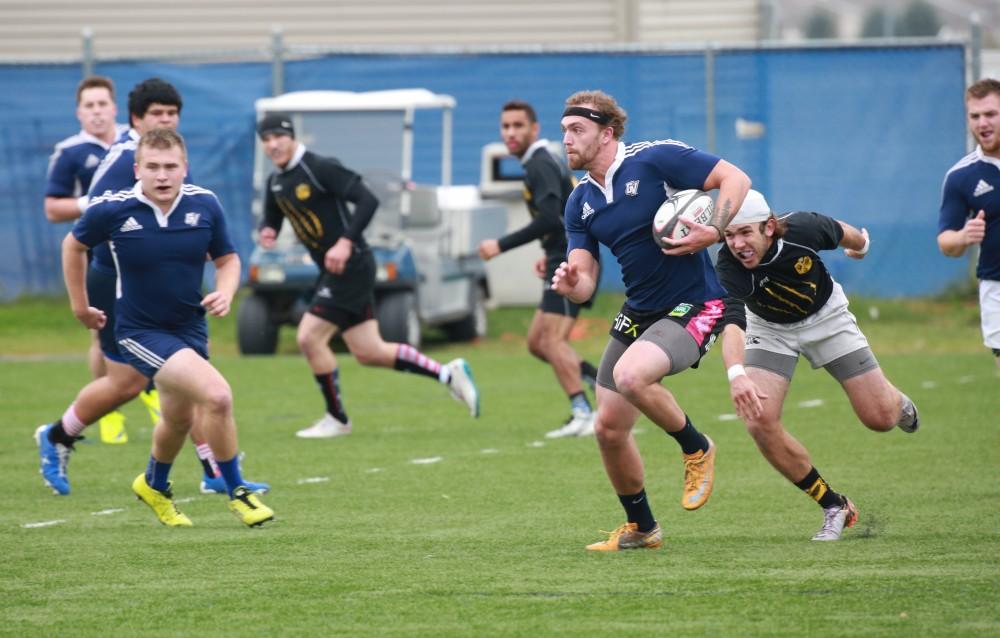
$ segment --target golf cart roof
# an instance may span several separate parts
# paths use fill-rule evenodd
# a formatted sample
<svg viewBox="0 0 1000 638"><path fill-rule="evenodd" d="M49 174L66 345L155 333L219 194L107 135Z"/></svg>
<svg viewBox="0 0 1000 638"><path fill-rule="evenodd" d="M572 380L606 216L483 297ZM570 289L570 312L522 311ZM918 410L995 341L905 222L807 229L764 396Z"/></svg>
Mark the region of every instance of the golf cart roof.
<svg viewBox="0 0 1000 638"><path fill-rule="evenodd" d="M298 112L309 111L403 111L428 108L451 109L455 107L455 100L451 95L437 94L425 89L399 89L391 90L360 92L324 90L320 91L304 91L290 92L274 97L257 99L255 103L257 112L282 111Z"/></svg>

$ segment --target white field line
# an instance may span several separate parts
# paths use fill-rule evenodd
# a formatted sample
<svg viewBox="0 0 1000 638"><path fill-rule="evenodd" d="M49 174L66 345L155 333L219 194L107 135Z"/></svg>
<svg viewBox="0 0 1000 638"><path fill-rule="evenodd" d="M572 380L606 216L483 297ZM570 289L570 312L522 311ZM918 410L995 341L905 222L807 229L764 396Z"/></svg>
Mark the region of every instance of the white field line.
<svg viewBox="0 0 1000 638"><path fill-rule="evenodd" d="M104 516L124 512L125 510L121 508L110 508L102 510L96 511L91 513L92 516Z"/></svg>
<svg viewBox="0 0 1000 638"><path fill-rule="evenodd" d="M21 527L26 529L30 529L47 527L61 524L67 521L64 519L56 519L53 520L22 524Z"/></svg>
<svg viewBox="0 0 1000 638"><path fill-rule="evenodd" d="M295 482L300 485L307 484L311 484L327 482L330 480L329 477L308 477L304 478L300 478Z"/></svg>
<svg viewBox="0 0 1000 638"><path fill-rule="evenodd" d="M444 460L444 458L440 456L435 456L433 457L420 458L412 459L408 462L411 464L418 465L425 465L437 463Z"/></svg>

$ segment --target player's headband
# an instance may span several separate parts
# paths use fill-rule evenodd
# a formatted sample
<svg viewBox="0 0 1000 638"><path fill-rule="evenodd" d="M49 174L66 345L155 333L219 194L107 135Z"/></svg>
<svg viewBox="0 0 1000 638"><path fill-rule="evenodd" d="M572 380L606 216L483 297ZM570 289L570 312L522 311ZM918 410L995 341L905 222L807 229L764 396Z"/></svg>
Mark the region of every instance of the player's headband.
<svg viewBox="0 0 1000 638"><path fill-rule="evenodd" d="M563 113L563 117L570 116L580 116L604 126L610 122L611 117L601 112L586 107L578 106L568 106Z"/></svg>

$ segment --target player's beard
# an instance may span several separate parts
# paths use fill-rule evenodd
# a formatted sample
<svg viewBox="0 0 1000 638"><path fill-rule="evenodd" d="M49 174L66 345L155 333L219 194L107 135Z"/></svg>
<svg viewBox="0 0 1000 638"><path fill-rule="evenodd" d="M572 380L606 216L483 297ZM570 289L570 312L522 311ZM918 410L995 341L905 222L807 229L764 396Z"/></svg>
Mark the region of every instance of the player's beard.
<svg viewBox="0 0 1000 638"><path fill-rule="evenodd" d="M984 153L991 155L997 155L1000 151L1000 137L995 130L989 141L985 141L977 135L976 136L978 142Z"/></svg>

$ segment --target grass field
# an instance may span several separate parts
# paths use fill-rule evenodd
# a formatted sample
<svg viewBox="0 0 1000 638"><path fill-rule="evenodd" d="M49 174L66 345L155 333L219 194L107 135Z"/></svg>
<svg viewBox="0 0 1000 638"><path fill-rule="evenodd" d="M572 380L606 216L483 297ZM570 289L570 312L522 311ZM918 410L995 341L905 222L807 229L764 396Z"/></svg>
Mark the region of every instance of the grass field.
<svg viewBox="0 0 1000 638"><path fill-rule="evenodd" d="M809 542L821 522L821 510L765 464L739 422L725 418L732 412L718 351L708 355L701 369L667 380L690 416L719 446L715 493L704 509L688 513L679 506L682 468L676 444L643 419L635 432L647 465L647 489L666 536L663 550L592 555L582 548L622 522L620 507L605 477L593 438L545 441L542 434L562 422L568 410L548 369L527 357L522 336L530 311L507 308L492 314L491 337L476 345L431 344L427 352L441 361L462 355L471 361L482 395L483 417L475 422L441 388L423 378L361 367L343 356L342 384L356 432L339 440L302 441L292 435L321 414L320 397L288 334L277 357L238 358L232 343L232 320L213 323L213 360L234 388L246 475L274 485L266 500L280 520L262 529L246 529L227 511L224 498L198 495L199 470L192 450L185 448L174 469L175 492L196 527L166 530L130 495L129 482L146 466L152 425L137 403L126 406L130 442L122 447L82 442L69 465L73 494L55 498L41 485L32 433L35 425L58 417L88 376L80 354L88 339L61 301L32 300L0 307L0 477L0 636L246 635L517 636L695 635L736 636L1000 636L1000 428L1000 379L978 333L974 304L859 300L853 306L889 377L919 404L922 426L917 434L869 432L855 420L838 386L824 373L800 364L784 414L788 427L809 447L815 464L836 489L850 495L860 509L860 521L838 544ZM576 345L588 358L598 359L615 299L605 298Z"/></svg>

